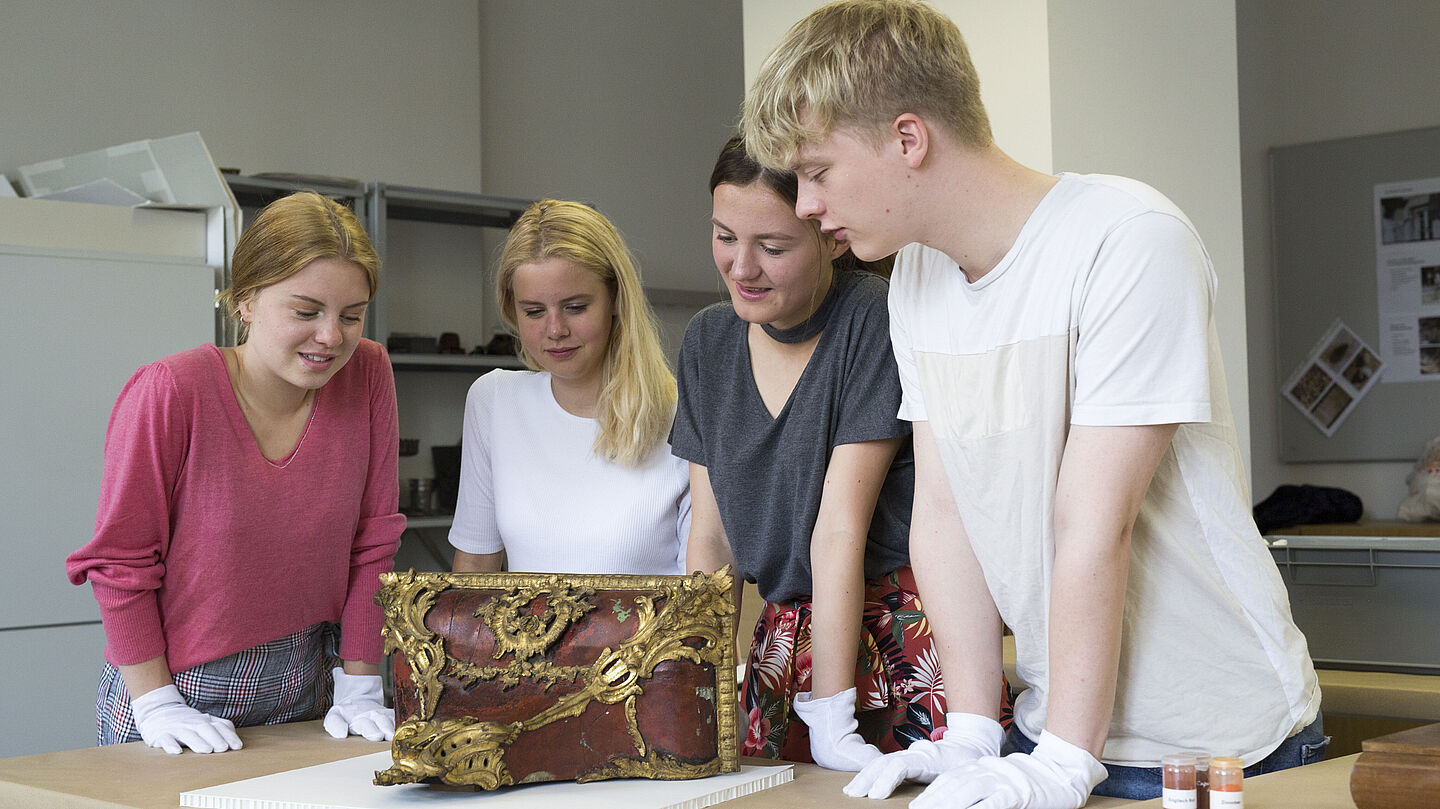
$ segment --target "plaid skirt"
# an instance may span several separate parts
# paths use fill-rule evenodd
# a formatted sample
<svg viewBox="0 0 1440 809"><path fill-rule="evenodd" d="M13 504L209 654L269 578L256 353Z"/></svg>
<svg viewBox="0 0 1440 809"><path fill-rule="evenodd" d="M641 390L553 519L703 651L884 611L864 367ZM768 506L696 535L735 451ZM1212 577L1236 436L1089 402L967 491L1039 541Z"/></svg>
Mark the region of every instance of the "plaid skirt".
<svg viewBox="0 0 1440 809"><path fill-rule="evenodd" d="M340 664L338 653L338 626L323 621L298 632L174 674L175 685L189 706L204 713L231 720L237 727L283 723L321 718L329 708L332 700L331 668ZM130 697L117 667L107 663L102 670L96 702L98 746L142 740L131 713Z"/></svg>
<svg viewBox="0 0 1440 809"><path fill-rule="evenodd" d="M883 752L895 752L920 739L938 739L944 730L946 703L938 657L909 566L866 582L856 673L856 714L860 735ZM755 627L742 689L742 707L748 724L740 754L807 762L811 761L807 726L791 709L796 694L811 690L811 601L798 601L782 604L767 602ZM1009 730L1012 712L1009 688L1002 675L1002 726Z"/></svg>

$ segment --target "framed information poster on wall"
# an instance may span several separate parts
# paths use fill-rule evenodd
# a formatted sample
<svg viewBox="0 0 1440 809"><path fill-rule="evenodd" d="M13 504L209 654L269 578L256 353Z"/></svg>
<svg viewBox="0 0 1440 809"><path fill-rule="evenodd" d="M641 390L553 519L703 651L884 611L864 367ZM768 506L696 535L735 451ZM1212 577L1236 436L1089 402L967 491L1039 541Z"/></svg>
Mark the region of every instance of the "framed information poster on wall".
<svg viewBox="0 0 1440 809"><path fill-rule="evenodd" d="M1280 455L1283 462L1402 461L1418 458L1428 439L1440 434L1440 386L1402 360L1408 356L1421 361L1420 330L1430 322L1414 316L1415 348L1407 354L1386 311L1395 310L1390 279L1411 277L1391 266L1401 252L1409 255L1430 239L1429 192L1400 193L1421 178L1440 178L1440 127L1280 147L1271 151L1272 207L1275 273L1277 380L1289 403L1279 408ZM1384 362L1375 379L1362 379L1365 395L1333 413L1326 409L1318 417L1296 404L1290 393L1305 394L1309 389L1292 376L1307 363L1338 320ZM1381 204L1387 196L1405 199L1405 208L1387 229ZM1413 274L1422 300L1426 273L1423 260ZM1418 224L1424 213L1425 224L1399 225L1400 218ZM1398 234L1422 234L1413 239ZM1317 418L1327 423L1317 430Z"/></svg>

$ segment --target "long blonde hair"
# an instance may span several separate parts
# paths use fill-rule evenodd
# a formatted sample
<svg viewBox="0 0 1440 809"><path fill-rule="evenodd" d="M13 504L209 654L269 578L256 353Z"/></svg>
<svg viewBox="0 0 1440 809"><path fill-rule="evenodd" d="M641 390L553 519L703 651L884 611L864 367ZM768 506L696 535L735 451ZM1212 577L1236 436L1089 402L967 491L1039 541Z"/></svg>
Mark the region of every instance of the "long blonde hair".
<svg viewBox="0 0 1440 809"><path fill-rule="evenodd" d="M669 435L676 401L676 383L661 349L655 315L643 292L636 263L613 224L600 213L581 203L544 199L531 205L512 227L501 256L495 284L501 315L512 332L519 333L515 309L514 276L518 267L561 256L591 271L613 296L615 312L602 371L602 387L594 412L599 429L593 448L598 456L630 467L639 464ZM520 357L532 370L541 370L540 363L521 346Z"/></svg>

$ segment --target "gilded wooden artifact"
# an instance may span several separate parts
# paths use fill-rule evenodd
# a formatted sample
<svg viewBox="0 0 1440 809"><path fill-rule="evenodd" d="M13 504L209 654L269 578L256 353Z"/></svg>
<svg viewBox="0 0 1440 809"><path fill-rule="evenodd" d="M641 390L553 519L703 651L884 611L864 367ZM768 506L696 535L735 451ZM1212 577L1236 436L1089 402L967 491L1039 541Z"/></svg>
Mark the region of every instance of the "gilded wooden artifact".
<svg viewBox="0 0 1440 809"><path fill-rule="evenodd" d="M663 576L501 573L385 573L375 599L385 612L384 649L391 654L397 727L392 747L393 767L376 773L375 784L420 783L491 790L505 785L557 780L589 781L628 777L677 780L738 771L732 578L727 567L712 575Z"/></svg>

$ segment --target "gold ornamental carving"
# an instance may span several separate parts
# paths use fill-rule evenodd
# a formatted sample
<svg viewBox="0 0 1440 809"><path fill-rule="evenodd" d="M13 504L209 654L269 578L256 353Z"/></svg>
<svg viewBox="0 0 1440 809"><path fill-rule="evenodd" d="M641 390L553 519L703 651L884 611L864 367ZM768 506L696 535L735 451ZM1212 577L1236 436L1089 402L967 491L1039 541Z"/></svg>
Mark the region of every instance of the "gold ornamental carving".
<svg viewBox="0 0 1440 809"><path fill-rule="evenodd" d="M374 598L384 614L382 633L385 654L401 651L412 671L423 718L432 714L443 687L438 678L450 661L445 651L443 641L425 626L424 619L434 604L437 596L450 586L445 580L412 571L403 574L381 573L382 586Z"/></svg>
<svg viewBox="0 0 1440 809"><path fill-rule="evenodd" d="M516 782L506 763L506 751L522 734L583 713L594 703L623 706L626 729L635 752L577 776L579 781L636 776L669 780L693 778L738 770L733 640L735 612L730 571L727 567L712 575L654 576L527 574L382 574L382 587L376 597L386 613L385 644L387 652L399 650L410 665L418 714L404 718L392 742L393 767L376 773L375 783L385 785L429 780L490 790ZM675 760L649 747L640 730L636 706L658 664L682 660L712 669L715 684L696 691L713 705L717 756L700 764ZM481 681L497 681L506 689L522 681L541 683L545 691L560 681L582 685L528 718L506 724L465 717L432 719L444 687L442 674L467 688ZM633 591L635 631L616 646L603 648L590 666L557 666L534 658L548 652L581 617L595 608L595 591ZM493 660L512 659L506 667L453 658L424 621L438 594L448 589L500 590L495 597L473 612L495 637ZM629 627L631 615L613 598L616 618Z"/></svg>
<svg viewBox="0 0 1440 809"><path fill-rule="evenodd" d="M478 609L474 615L483 619L494 635L495 647L494 657L497 661L510 653L522 661L548 650L566 629L596 606L584 600L594 595L593 588L574 591L557 576L551 576L531 586L515 587ZM547 605L542 613L526 612L525 608L544 596Z"/></svg>
<svg viewBox="0 0 1440 809"><path fill-rule="evenodd" d="M517 661L508 666L480 666L452 659L448 670L467 687L483 681L497 681L506 689L528 680L543 683L546 689L558 682L573 682L590 668L582 666L556 666L545 662Z"/></svg>
<svg viewBox="0 0 1440 809"><path fill-rule="evenodd" d="M376 773L374 783L378 785L413 783L437 777L450 784L476 786L487 791L515 783L504 764L504 750L521 733L520 725L458 719L438 722L408 721L396 729L392 751L406 750L404 757L395 753L393 767Z"/></svg>

